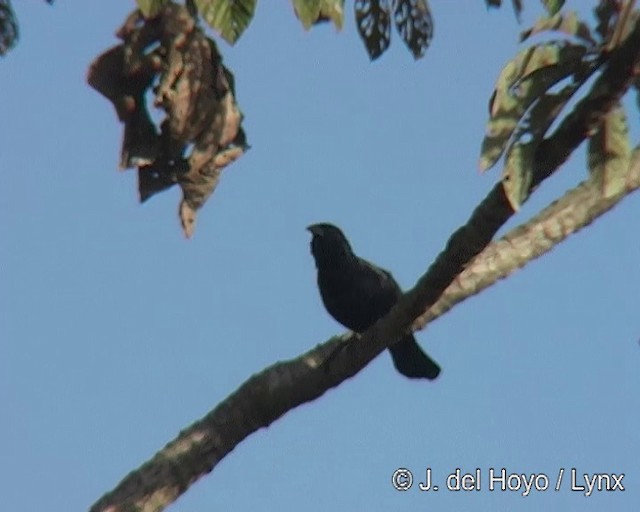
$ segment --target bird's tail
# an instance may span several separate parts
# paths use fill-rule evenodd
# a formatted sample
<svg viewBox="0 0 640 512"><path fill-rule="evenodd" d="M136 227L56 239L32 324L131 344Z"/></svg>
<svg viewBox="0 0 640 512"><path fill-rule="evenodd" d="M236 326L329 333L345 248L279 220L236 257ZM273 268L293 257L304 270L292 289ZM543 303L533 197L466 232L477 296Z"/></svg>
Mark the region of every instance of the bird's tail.
<svg viewBox="0 0 640 512"><path fill-rule="evenodd" d="M439 376L441 370L439 365L424 352L417 343L413 335L408 335L389 348L393 361L393 363L398 372L409 378L423 378L432 380Z"/></svg>

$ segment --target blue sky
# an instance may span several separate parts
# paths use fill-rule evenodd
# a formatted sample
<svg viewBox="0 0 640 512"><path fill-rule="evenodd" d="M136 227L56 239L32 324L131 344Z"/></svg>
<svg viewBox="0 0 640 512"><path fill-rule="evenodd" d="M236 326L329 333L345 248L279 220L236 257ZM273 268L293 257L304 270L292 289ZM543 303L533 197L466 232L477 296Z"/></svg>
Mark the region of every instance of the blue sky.
<svg viewBox="0 0 640 512"><path fill-rule="evenodd" d="M324 312L317 290L306 225L327 220L341 226L359 254L392 271L404 288L412 285L499 177L499 168L479 176L477 162L492 86L504 62L517 51L517 34L541 12L532 0L519 27L509 7L487 12L482 1L432 1L436 35L424 59L415 63L395 33L389 53L371 64L357 36L350 5L343 33L326 25L305 33L287 2L260 2L255 21L235 48L219 45L233 72L252 150L224 172L221 185L201 212L195 238L184 240L177 219L178 189L164 193L139 206L134 172L117 172L121 128L109 103L84 83L89 61L116 42L113 33L134 3L69 0L50 7L43 2L14 2L22 30L20 43L0 64L0 132L3 185L0 189L0 396L5 420L0 422L2 501L4 510L84 510L187 426L207 412L254 373L279 360L294 357L343 329ZM503 510L636 510L640 502L639 421L640 357L638 197L631 196L606 216L525 269L460 306L417 335L420 343L444 368L437 382L411 382L397 375L386 352L354 378L247 439L170 509L182 512L217 510ZM586 473L624 473L625 492L602 492L588 498L564 485L560 492L488 492L488 470L503 467L510 473L547 474L553 487L559 468ZM441 486L449 472L482 470L481 492L397 492L391 485L391 474L399 467L411 468L419 481L428 466ZM508 227L521 223L586 177L583 146L560 172L546 182ZM632 141L639 141L638 110L632 110Z"/></svg>

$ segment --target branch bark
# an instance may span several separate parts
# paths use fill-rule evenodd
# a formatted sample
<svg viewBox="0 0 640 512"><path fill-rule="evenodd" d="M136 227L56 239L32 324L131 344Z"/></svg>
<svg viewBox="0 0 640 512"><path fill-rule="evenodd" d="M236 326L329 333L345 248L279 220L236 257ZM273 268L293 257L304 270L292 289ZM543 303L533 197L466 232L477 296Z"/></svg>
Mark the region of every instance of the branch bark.
<svg viewBox="0 0 640 512"><path fill-rule="evenodd" d="M446 247L412 289L406 293L391 311L362 335L337 336L293 360L276 364L253 376L208 414L186 429L145 464L125 477L114 490L104 496L92 506L91 512L144 511L159 511L174 501L198 479L208 473L248 435L269 425L291 409L313 400L357 373L402 334L429 321L430 309L445 311L440 298L456 279L463 284L465 267L473 275L506 252L503 243L515 248L524 240L545 233L544 240L535 250L519 251L511 269L507 264L490 273L488 280L476 279L475 293L538 256L609 209L626 195L640 186L640 165L637 151L632 161L626 191L615 197L601 200L599 191L585 183L548 208L529 224L513 231L484 255L471 262L488 246L496 232L514 213L505 195L501 184L497 184L476 209L467 223L452 235ZM621 47L613 53L606 67L587 96L580 101L552 135L541 143L536 153L533 189L553 173L586 138L609 108L619 100L634 79L633 69L640 55L640 23ZM332 353L331 365L321 364ZM585 201L585 207L578 207L577 200Z"/></svg>

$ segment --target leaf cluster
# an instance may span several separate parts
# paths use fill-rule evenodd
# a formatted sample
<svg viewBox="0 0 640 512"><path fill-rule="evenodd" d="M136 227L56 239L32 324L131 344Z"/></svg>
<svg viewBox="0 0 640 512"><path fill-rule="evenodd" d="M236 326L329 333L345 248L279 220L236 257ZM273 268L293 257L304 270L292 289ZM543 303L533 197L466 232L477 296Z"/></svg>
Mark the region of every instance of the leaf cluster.
<svg viewBox="0 0 640 512"><path fill-rule="evenodd" d="M354 0L356 22L358 31L372 60L378 58L389 46L390 42L392 22L407 47L416 59L423 56L433 37L433 21L427 0ZM188 0L187 4L191 5L218 34L229 43L233 44L239 39L254 17L257 0ZM342 29L344 22L344 8L345 0L291 0L294 11L306 30L315 25L326 22L332 22L338 30ZM146 16L154 16L169 0L137 0L138 6Z"/></svg>
<svg viewBox="0 0 640 512"><path fill-rule="evenodd" d="M550 15L542 18L521 34L521 42L531 42L535 37L541 40L521 50L501 71L489 104L490 117L481 150L480 169L484 171L492 167L504 156L503 186L513 207L517 209L529 196L535 170L533 163L538 149L549 129L585 82L594 77L608 60L614 49L623 43L638 18L638 13L630 11L632 3L607 0L599 3L595 10L597 24L593 29L573 12L558 12L563 2L546 2ZM595 179L600 181L605 195L615 194L623 184L623 172L627 169L630 156L626 115L619 103L600 122L588 139L588 154L589 168ZM554 38L546 40L542 38L551 33Z"/></svg>
<svg viewBox="0 0 640 512"><path fill-rule="evenodd" d="M88 74L88 83L111 101L124 128L120 165L122 169L137 167L140 202L178 183L184 193L178 213L186 237L193 235L197 213L216 188L222 169L242 155L247 147L245 134L241 127L242 115L236 103L233 76L223 63L214 41L206 37L189 11L185 6L169 2L154 10L146 17L138 9L132 13L117 34L123 42L101 54L91 65ZM163 110L166 116L159 127L152 121L146 99L147 93L153 89L154 106Z"/></svg>

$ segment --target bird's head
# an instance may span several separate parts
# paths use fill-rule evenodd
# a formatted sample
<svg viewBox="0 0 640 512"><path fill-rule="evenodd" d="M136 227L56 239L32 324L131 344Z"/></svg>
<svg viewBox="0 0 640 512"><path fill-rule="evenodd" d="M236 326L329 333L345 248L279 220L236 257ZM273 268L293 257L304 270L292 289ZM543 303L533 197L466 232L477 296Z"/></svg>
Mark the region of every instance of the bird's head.
<svg viewBox="0 0 640 512"><path fill-rule="evenodd" d="M308 226L307 229L312 234L311 247L311 252L315 259L318 266L325 263L334 265L342 260L353 257L353 253L346 237L343 233L337 226L327 223L321 223Z"/></svg>

